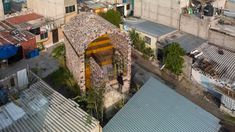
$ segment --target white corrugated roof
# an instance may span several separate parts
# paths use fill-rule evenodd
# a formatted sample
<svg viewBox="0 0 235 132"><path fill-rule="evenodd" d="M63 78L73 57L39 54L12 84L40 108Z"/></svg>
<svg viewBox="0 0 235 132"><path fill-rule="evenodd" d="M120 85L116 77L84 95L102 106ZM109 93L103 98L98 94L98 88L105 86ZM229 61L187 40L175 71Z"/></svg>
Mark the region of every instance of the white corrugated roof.
<svg viewBox="0 0 235 132"><path fill-rule="evenodd" d="M19 102L18 106L22 107L22 108L26 114L22 117L15 121L11 118L2 118L3 117L10 117L8 112L2 109L0 109L4 111L0 111L0 124L1 131L18 132L32 132L47 131L51 131L66 132L64 131L79 132L77 131L87 132L91 131L99 125L99 123L96 119L92 118L91 124L87 123L88 114L81 109L76 102L72 101L74 100L67 99L57 92L55 91L42 81L38 81L32 85L26 91L22 92ZM12 108L11 111L15 111ZM7 124L1 125L5 123L7 122ZM0 108L5 107L4 105ZM11 119L9 120L4 120L6 119Z"/></svg>

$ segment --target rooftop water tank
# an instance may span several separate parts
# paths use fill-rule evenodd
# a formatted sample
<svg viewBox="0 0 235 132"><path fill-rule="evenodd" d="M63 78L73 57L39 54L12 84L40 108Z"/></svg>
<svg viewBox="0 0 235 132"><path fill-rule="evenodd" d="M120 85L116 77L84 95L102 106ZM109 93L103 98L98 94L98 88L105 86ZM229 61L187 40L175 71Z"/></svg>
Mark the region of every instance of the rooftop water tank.
<svg viewBox="0 0 235 132"><path fill-rule="evenodd" d="M210 3L205 6L203 11L205 16L213 16L214 12L214 8Z"/></svg>

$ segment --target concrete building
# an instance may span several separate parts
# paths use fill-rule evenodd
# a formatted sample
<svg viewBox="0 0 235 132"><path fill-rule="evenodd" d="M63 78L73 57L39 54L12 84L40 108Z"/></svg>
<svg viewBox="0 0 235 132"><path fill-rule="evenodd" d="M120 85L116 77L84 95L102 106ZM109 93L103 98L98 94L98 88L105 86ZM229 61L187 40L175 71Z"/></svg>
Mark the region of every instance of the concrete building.
<svg viewBox="0 0 235 132"><path fill-rule="evenodd" d="M125 19L123 26L123 29L127 32L131 30L135 30L140 36L141 37L145 40L147 46L151 48L155 51L157 50L158 46L157 47L157 42L169 35L177 31L176 29L171 27L156 23L146 20L142 19L130 18L126 19Z"/></svg>
<svg viewBox="0 0 235 132"><path fill-rule="evenodd" d="M65 98L59 93L54 90L42 80L29 70L25 69L21 69L18 71L16 71L11 74L0 79L0 90L1 94L0 101L1 105L0 116L0 131L11 132L27 132L34 131L32 132L51 131L71 131L78 132L76 131L89 132L102 132L102 129L97 120L91 117L90 123L87 123L88 114L80 108L78 104L74 101L70 99Z"/></svg>
<svg viewBox="0 0 235 132"><path fill-rule="evenodd" d="M103 132L154 132L173 132L178 131L180 132L185 131L189 132L196 131L201 132L205 131L210 132L216 132L220 131L220 120L200 107L191 102L187 99L181 95L177 93L168 86L161 82L151 77L140 89L125 105L103 128Z"/></svg>
<svg viewBox="0 0 235 132"><path fill-rule="evenodd" d="M84 1L79 3L79 12L89 12L98 13L96 14L103 12L107 12L108 8L108 4L107 4L103 2L98 1L88 0L89 1Z"/></svg>
<svg viewBox="0 0 235 132"><path fill-rule="evenodd" d="M200 56L196 57L194 57L194 62L192 66L192 80L193 80L200 84L204 87L204 91L206 91L210 93L221 101L221 105L220 106L221 110L222 110L228 113L232 116L235 116L235 91L234 93L235 87L235 53L225 49L223 49L214 45L204 44L197 48L193 54L201 54Z"/></svg>
<svg viewBox="0 0 235 132"><path fill-rule="evenodd" d="M78 3L79 7L79 11L82 12L92 12L96 13L103 12L107 12L107 10L113 9L119 11L121 15L122 16L126 17L130 15L132 12L133 8L130 1L129 0L125 1L120 1L114 0L116 1L104 0L97 0L99 1L93 0L84 0Z"/></svg>
<svg viewBox="0 0 235 132"><path fill-rule="evenodd" d="M12 45L17 47L18 48L17 53L15 53L17 59L15 60L19 60L23 58L26 58L29 53L33 51L37 48L36 44L36 40L35 36L31 33L25 30L23 30L19 28L17 28L11 24L4 20L5 21L0 21L0 30L1 28L0 35L0 47L7 45ZM6 56L6 58L2 58L7 60L13 56ZM8 53L3 53L4 49L1 54L1 55L6 54ZM0 60L2 60L1 58Z"/></svg>
<svg viewBox="0 0 235 132"><path fill-rule="evenodd" d="M211 24L216 20L214 16L215 14L215 9L224 9L226 0L218 0L211 2L207 5L205 1L201 1L179 0L180 1L172 0L136 0L134 5L134 16L139 17L168 26L172 27L191 34L200 37L204 39L208 39L209 35L209 29ZM212 16L207 15L205 10L207 7L212 8L210 12Z"/></svg>
<svg viewBox="0 0 235 132"><path fill-rule="evenodd" d="M61 27L56 27L54 23L54 21L49 21L44 17L41 15L29 11L21 14L12 15L7 17L6 21L12 24L21 29L27 30L36 36L36 42L38 46L39 47L43 46L43 47L47 48L56 44L60 42L63 42L64 38Z"/></svg>
<svg viewBox="0 0 235 132"><path fill-rule="evenodd" d="M116 10L120 12L122 16L127 17L130 15L131 15L132 11L133 13L133 8L132 3L128 0L122 3L118 3L115 5L116 9Z"/></svg>
<svg viewBox="0 0 235 132"><path fill-rule="evenodd" d="M2 19L3 21L5 17L4 16L4 10L3 5L3 1L1 0L0 3L0 22Z"/></svg>
<svg viewBox="0 0 235 132"><path fill-rule="evenodd" d="M235 11L235 1L233 0L227 0L225 6L225 8L226 10Z"/></svg>
<svg viewBox="0 0 235 132"><path fill-rule="evenodd" d="M108 111L111 107L125 96L125 94L129 92L131 75L131 42L128 36L113 25L104 19L97 15L92 13L83 13L72 19L69 23L65 25L64 32L65 36L66 58L66 62L67 66L73 75L75 79L80 87L81 91L85 92L87 88L91 87L96 88L105 88L104 101L104 106Z"/></svg>
<svg viewBox="0 0 235 132"><path fill-rule="evenodd" d="M188 6L189 4L189 0L148 0L135 0L134 3L134 16L141 17L141 18L156 22L161 24L176 28L178 29L179 28L179 24L181 11L182 8Z"/></svg>
<svg viewBox="0 0 235 132"><path fill-rule="evenodd" d="M209 42L223 48L227 49L231 51L235 51L235 22L234 18L230 17L228 17L222 16L224 17L220 17L215 23L211 24L209 32L209 34L208 38Z"/></svg>
<svg viewBox="0 0 235 132"><path fill-rule="evenodd" d="M70 18L76 16L77 12L77 1L75 0L27 0L27 8L34 10L32 11L43 16L49 19L49 20L53 20L56 22L57 26L65 24L66 22L70 20Z"/></svg>

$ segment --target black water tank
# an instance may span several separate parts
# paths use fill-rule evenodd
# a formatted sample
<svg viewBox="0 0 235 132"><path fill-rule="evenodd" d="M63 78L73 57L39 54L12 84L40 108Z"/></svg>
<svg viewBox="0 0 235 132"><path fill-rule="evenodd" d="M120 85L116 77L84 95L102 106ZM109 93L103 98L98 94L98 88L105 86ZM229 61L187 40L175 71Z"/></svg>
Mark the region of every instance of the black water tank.
<svg viewBox="0 0 235 132"><path fill-rule="evenodd" d="M204 10L203 11L205 16L213 16L214 12L214 8L211 4L207 4L204 8Z"/></svg>

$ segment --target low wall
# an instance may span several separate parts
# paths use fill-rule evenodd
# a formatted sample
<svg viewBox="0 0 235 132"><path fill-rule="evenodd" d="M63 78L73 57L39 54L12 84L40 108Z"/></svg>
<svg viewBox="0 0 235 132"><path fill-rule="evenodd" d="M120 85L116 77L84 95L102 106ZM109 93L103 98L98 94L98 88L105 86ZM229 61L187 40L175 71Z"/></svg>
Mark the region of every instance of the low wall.
<svg viewBox="0 0 235 132"><path fill-rule="evenodd" d="M235 37L229 35L218 31L213 30L209 30L209 43L211 43L217 45L217 46L225 48L232 51L235 51Z"/></svg>
<svg viewBox="0 0 235 132"><path fill-rule="evenodd" d="M203 19L198 18L194 16L187 16L181 15L180 24L180 30L193 35L200 37L204 39L207 39L208 38L209 22Z"/></svg>

